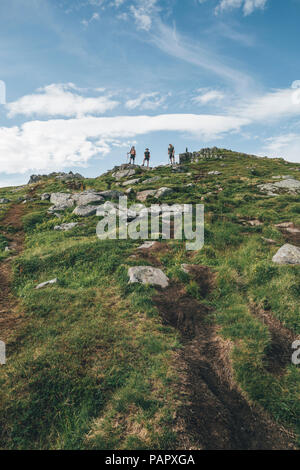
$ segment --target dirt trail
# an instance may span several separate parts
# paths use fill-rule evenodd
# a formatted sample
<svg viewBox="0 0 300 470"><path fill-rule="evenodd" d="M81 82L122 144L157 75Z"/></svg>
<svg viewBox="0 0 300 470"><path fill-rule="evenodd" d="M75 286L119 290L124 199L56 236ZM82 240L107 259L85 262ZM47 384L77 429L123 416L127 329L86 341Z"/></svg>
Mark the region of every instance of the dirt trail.
<svg viewBox="0 0 300 470"><path fill-rule="evenodd" d="M259 407L250 405L234 380L229 357L232 345L219 336L217 327L207 320L211 310L186 294L183 285L175 284L160 292L154 297L154 301L165 323L173 326L180 331L182 342L184 346L182 351L178 353L176 363L181 380L180 396L185 397L186 405L181 409L177 418L177 432L179 436L179 449L195 448L209 450L213 449L226 450L248 450L295 449L294 436L287 430L271 420L269 416ZM195 280L208 292L213 284L213 276L208 267L199 267L198 273L195 273Z"/></svg>
<svg viewBox="0 0 300 470"><path fill-rule="evenodd" d="M1 220L1 230L8 240L9 246L12 251L13 255L3 261L0 265L0 333L2 341L7 342L8 339L11 333L21 321L22 315L17 309L17 302L11 291L12 275L12 269L11 265L13 258L19 254L23 250L24 236L21 219L24 213L24 206L20 205L11 206L3 220Z"/></svg>

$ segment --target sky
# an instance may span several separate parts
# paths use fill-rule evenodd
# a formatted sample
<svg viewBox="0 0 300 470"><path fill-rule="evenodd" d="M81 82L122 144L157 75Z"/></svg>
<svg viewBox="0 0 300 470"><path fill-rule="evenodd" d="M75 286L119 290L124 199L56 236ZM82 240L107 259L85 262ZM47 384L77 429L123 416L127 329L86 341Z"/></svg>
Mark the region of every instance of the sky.
<svg viewBox="0 0 300 470"><path fill-rule="evenodd" d="M167 148L171 142L175 147L176 156L187 148L192 151L215 146L258 155L283 158L300 163L300 85L299 32L300 0L0 0L0 187L27 183L31 174L44 174L54 171L79 172L87 177L95 177L116 165L126 162L126 154L133 144L137 149L137 163L142 163L144 148L150 147L152 166L168 162Z"/></svg>

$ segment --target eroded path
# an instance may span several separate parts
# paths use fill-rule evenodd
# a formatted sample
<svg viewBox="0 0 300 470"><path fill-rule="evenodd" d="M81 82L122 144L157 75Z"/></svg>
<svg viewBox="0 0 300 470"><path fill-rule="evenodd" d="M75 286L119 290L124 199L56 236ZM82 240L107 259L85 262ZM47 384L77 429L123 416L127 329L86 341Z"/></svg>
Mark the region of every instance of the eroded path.
<svg viewBox="0 0 300 470"><path fill-rule="evenodd" d="M19 204L17 205L12 205L4 218L0 223L2 232L8 240L9 247L12 251L12 255L3 261L0 265L0 339L6 343L10 335L21 321L22 314L18 311L16 298L12 295L12 260L22 251L24 242L24 233L22 227L22 217L24 213L24 206Z"/></svg>
<svg viewBox="0 0 300 470"><path fill-rule="evenodd" d="M184 286L179 283L173 283L166 289L159 291L154 298L154 302L158 309L165 323L174 326L180 333L183 348L176 356L176 366L181 384L180 395L186 404L179 410L177 421L178 448L183 449L256 450L295 449L294 438L291 432L273 421L260 407L251 405L234 380L230 359L231 343L225 340L219 335L217 326L210 320L211 312L210 308L187 295ZM204 266L197 266L193 276L201 289L203 298L213 288L214 276L210 269ZM155 249L150 249L147 254L140 255L144 260L152 261L155 254Z"/></svg>

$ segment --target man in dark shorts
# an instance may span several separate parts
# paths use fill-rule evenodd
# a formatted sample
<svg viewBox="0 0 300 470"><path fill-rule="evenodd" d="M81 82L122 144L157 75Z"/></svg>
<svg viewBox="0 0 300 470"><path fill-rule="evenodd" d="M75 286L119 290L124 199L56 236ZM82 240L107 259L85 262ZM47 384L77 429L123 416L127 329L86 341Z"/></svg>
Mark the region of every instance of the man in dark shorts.
<svg viewBox="0 0 300 470"><path fill-rule="evenodd" d="M168 151L168 153L171 164L175 164L175 149L173 145L171 144L169 144Z"/></svg>
<svg viewBox="0 0 300 470"><path fill-rule="evenodd" d="M145 166L145 162L147 162L147 166L149 169L149 162L151 157L150 152L148 148L147 147L144 153L144 158L143 165L141 166Z"/></svg>
<svg viewBox="0 0 300 470"><path fill-rule="evenodd" d="M135 164L136 152L136 150L134 146L133 145L129 153L130 157L130 164Z"/></svg>

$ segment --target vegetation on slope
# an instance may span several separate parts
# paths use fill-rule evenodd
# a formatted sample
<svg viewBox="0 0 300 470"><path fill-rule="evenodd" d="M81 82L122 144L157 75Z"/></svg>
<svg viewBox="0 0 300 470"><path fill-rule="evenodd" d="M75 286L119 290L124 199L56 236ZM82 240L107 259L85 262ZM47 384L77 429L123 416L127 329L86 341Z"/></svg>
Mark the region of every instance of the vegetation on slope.
<svg viewBox="0 0 300 470"><path fill-rule="evenodd" d="M83 221L69 210L60 222L80 221L79 225L71 232L58 232L53 230L59 219L47 214L49 202L37 200L28 203L23 221L26 238L25 251L14 262L14 292L24 313L22 325L13 331L8 346L8 363L0 371L0 447L13 449L69 449L86 448L109 449L167 449L177 446L175 418L185 399L178 392L179 377L175 353L182 347L176 329L163 323L153 302L155 290L143 285L128 286L127 268L141 262L134 257L139 241L101 241L96 238L95 229L98 219L92 216ZM145 175L135 189L154 189L165 185L175 190L162 201L168 203L205 203L205 247L200 251L189 255L181 242L169 241L170 251L158 255L164 271L173 281L184 283L187 294L208 306L212 312L209 317L219 328L219 334L233 343L231 360L236 380L249 400L259 404L278 422L300 433L300 370L290 362L282 364L277 356L271 329L272 319L296 335L300 335L299 284L300 266L275 266L271 258L284 242L284 236L274 225L283 222L292 222L300 227L300 196L282 194L277 197L266 197L258 191L257 184L272 181L272 176L289 174L299 179L297 165L275 160L247 157L222 149L223 158L184 165L185 173L173 174L169 167L156 168L150 176L161 176L159 181L147 184ZM215 289L204 299L198 284L180 271L182 262L210 266L216 274ZM86 189L119 189L108 172L99 178L83 181ZM48 180L34 185L36 194L67 189L62 181ZM34 290L36 284L58 277L59 283L46 290ZM11 190L1 190L0 196L17 201ZM263 224L251 227L246 220L259 219ZM222 175L206 175L211 170L218 170ZM275 240L275 245L267 244L265 238ZM150 257L146 264L153 264Z"/></svg>

